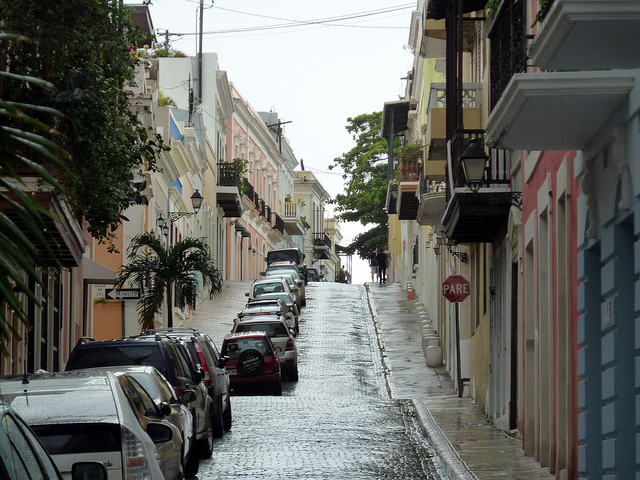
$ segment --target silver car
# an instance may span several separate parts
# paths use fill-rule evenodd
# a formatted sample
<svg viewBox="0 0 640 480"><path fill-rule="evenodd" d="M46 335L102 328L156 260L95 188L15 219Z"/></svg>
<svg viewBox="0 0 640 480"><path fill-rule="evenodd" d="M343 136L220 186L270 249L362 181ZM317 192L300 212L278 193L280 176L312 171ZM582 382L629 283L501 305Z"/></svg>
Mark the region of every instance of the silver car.
<svg viewBox="0 0 640 480"><path fill-rule="evenodd" d="M4 399L33 429L47 450L63 477L70 480L73 464L77 462L99 461L106 466L110 480L129 478L165 478L158 459L155 442L167 442L174 432L165 425L155 423L145 432L117 377L111 372L75 372L46 373L8 378L0 382Z"/></svg>

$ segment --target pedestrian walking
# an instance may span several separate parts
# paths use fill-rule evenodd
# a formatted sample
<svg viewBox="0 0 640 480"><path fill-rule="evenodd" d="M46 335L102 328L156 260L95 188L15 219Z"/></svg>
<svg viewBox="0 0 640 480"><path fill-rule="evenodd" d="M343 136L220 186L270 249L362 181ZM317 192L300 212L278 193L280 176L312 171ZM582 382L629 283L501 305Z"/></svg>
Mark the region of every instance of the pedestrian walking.
<svg viewBox="0 0 640 480"><path fill-rule="evenodd" d="M377 263L377 259L378 249L376 246L373 251L369 254L368 259L369 264L371 271L371 281L375 281L374 277L378 275Z"/></svg>
<svg viewBox="0 0 640 480"><path fill-rule="evenodd" d="M379 284L386 283L386 277L387 265L388 261L387 256L384 251L380 250L377 255L378 278Z"/></svg>
<svg viewBox="0 0 640 480"><path fill-rule="evenodd" d="M392 265L391 260L391 254L388 246L385 246L384 254L385 252L387 262L386 263L387 268L385 276L385 281L388 280L388 274L389 270Z"/></svg>

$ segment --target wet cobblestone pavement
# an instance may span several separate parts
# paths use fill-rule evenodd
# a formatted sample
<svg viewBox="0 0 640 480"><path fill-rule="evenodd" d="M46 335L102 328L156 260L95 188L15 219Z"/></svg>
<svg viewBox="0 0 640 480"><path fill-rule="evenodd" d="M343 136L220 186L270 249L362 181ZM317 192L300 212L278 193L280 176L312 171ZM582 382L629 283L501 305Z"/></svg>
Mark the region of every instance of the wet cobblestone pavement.
<svg viewBox="0 0 640 480"><path fill-rule="evenodd" d="M233 430L216 442L212 458L201 462L198 479L357 479L446 479L442 465L420 431L413 406L409 400L392 400L389 396L380 352L364 286L328 283L310 283L307 288L307 307L303 309L300 320L300 332L296 341L299 351L299 383L285 382L282 397L259 394L233 395ZM232 322L233 316L245 303L244 291L248 290L248 283L235 282L218 301L205 302L189 323L212 335L218 346Z"/></svg>

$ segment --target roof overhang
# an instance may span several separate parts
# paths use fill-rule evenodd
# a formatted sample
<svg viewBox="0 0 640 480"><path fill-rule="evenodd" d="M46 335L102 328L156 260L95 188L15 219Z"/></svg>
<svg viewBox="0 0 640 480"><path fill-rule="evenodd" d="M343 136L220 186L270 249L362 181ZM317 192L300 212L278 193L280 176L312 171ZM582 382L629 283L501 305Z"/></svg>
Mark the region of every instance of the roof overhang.
<svg viewBox="0 0 640 480"><path fill-rule="evenodd" d="M427 19L435 19L437 20L446 18L447 8L448 4L452 4L452 0L429 0L427 7ZM487 0L463 0L463 13L468 13L484 9L487 2Z"/></svg>
<svg viewBox="0 0 640 480"><path fill-rule="evenodd" d="M625 100L634 86L635 78L633 74L625 71L581 71L571 72L523 73L514 75L488 120L485 129L485 143L491 147L513 150L581 150L614 112Z"/></svg>

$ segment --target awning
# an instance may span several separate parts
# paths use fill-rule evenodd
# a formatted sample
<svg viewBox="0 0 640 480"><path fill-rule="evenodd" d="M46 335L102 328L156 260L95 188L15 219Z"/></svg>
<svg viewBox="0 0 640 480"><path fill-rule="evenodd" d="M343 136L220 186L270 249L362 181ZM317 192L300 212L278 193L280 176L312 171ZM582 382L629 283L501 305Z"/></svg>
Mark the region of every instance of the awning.
<svg viewBox="0 0 640 480"><path fill-rule="evenodd" d="M427 8L427 19L433 19L438 20L446 18L447 6L459 0L429 0ZM463 13L468 13L485 9L484 8L488 0L463 0Z"/></svg>
<svg viewBox="0 0 640 480"><path fill-rule="evenodd" d="M83 280L89 283L94 283L101 284L99 283L111 284L115 282L117 275L114 271L83 255L82 262L82 272Z"/></svg>
<svg viewBox="0 0 640 480"><path fill-rule="evenodd" d="M397 135L408 129L408 115L410 107L410 103L409 100L401 100L403 101L385 102L383 111L381 136L384 138L389 138L390 131L393 127L393 135Z"/></svg>

